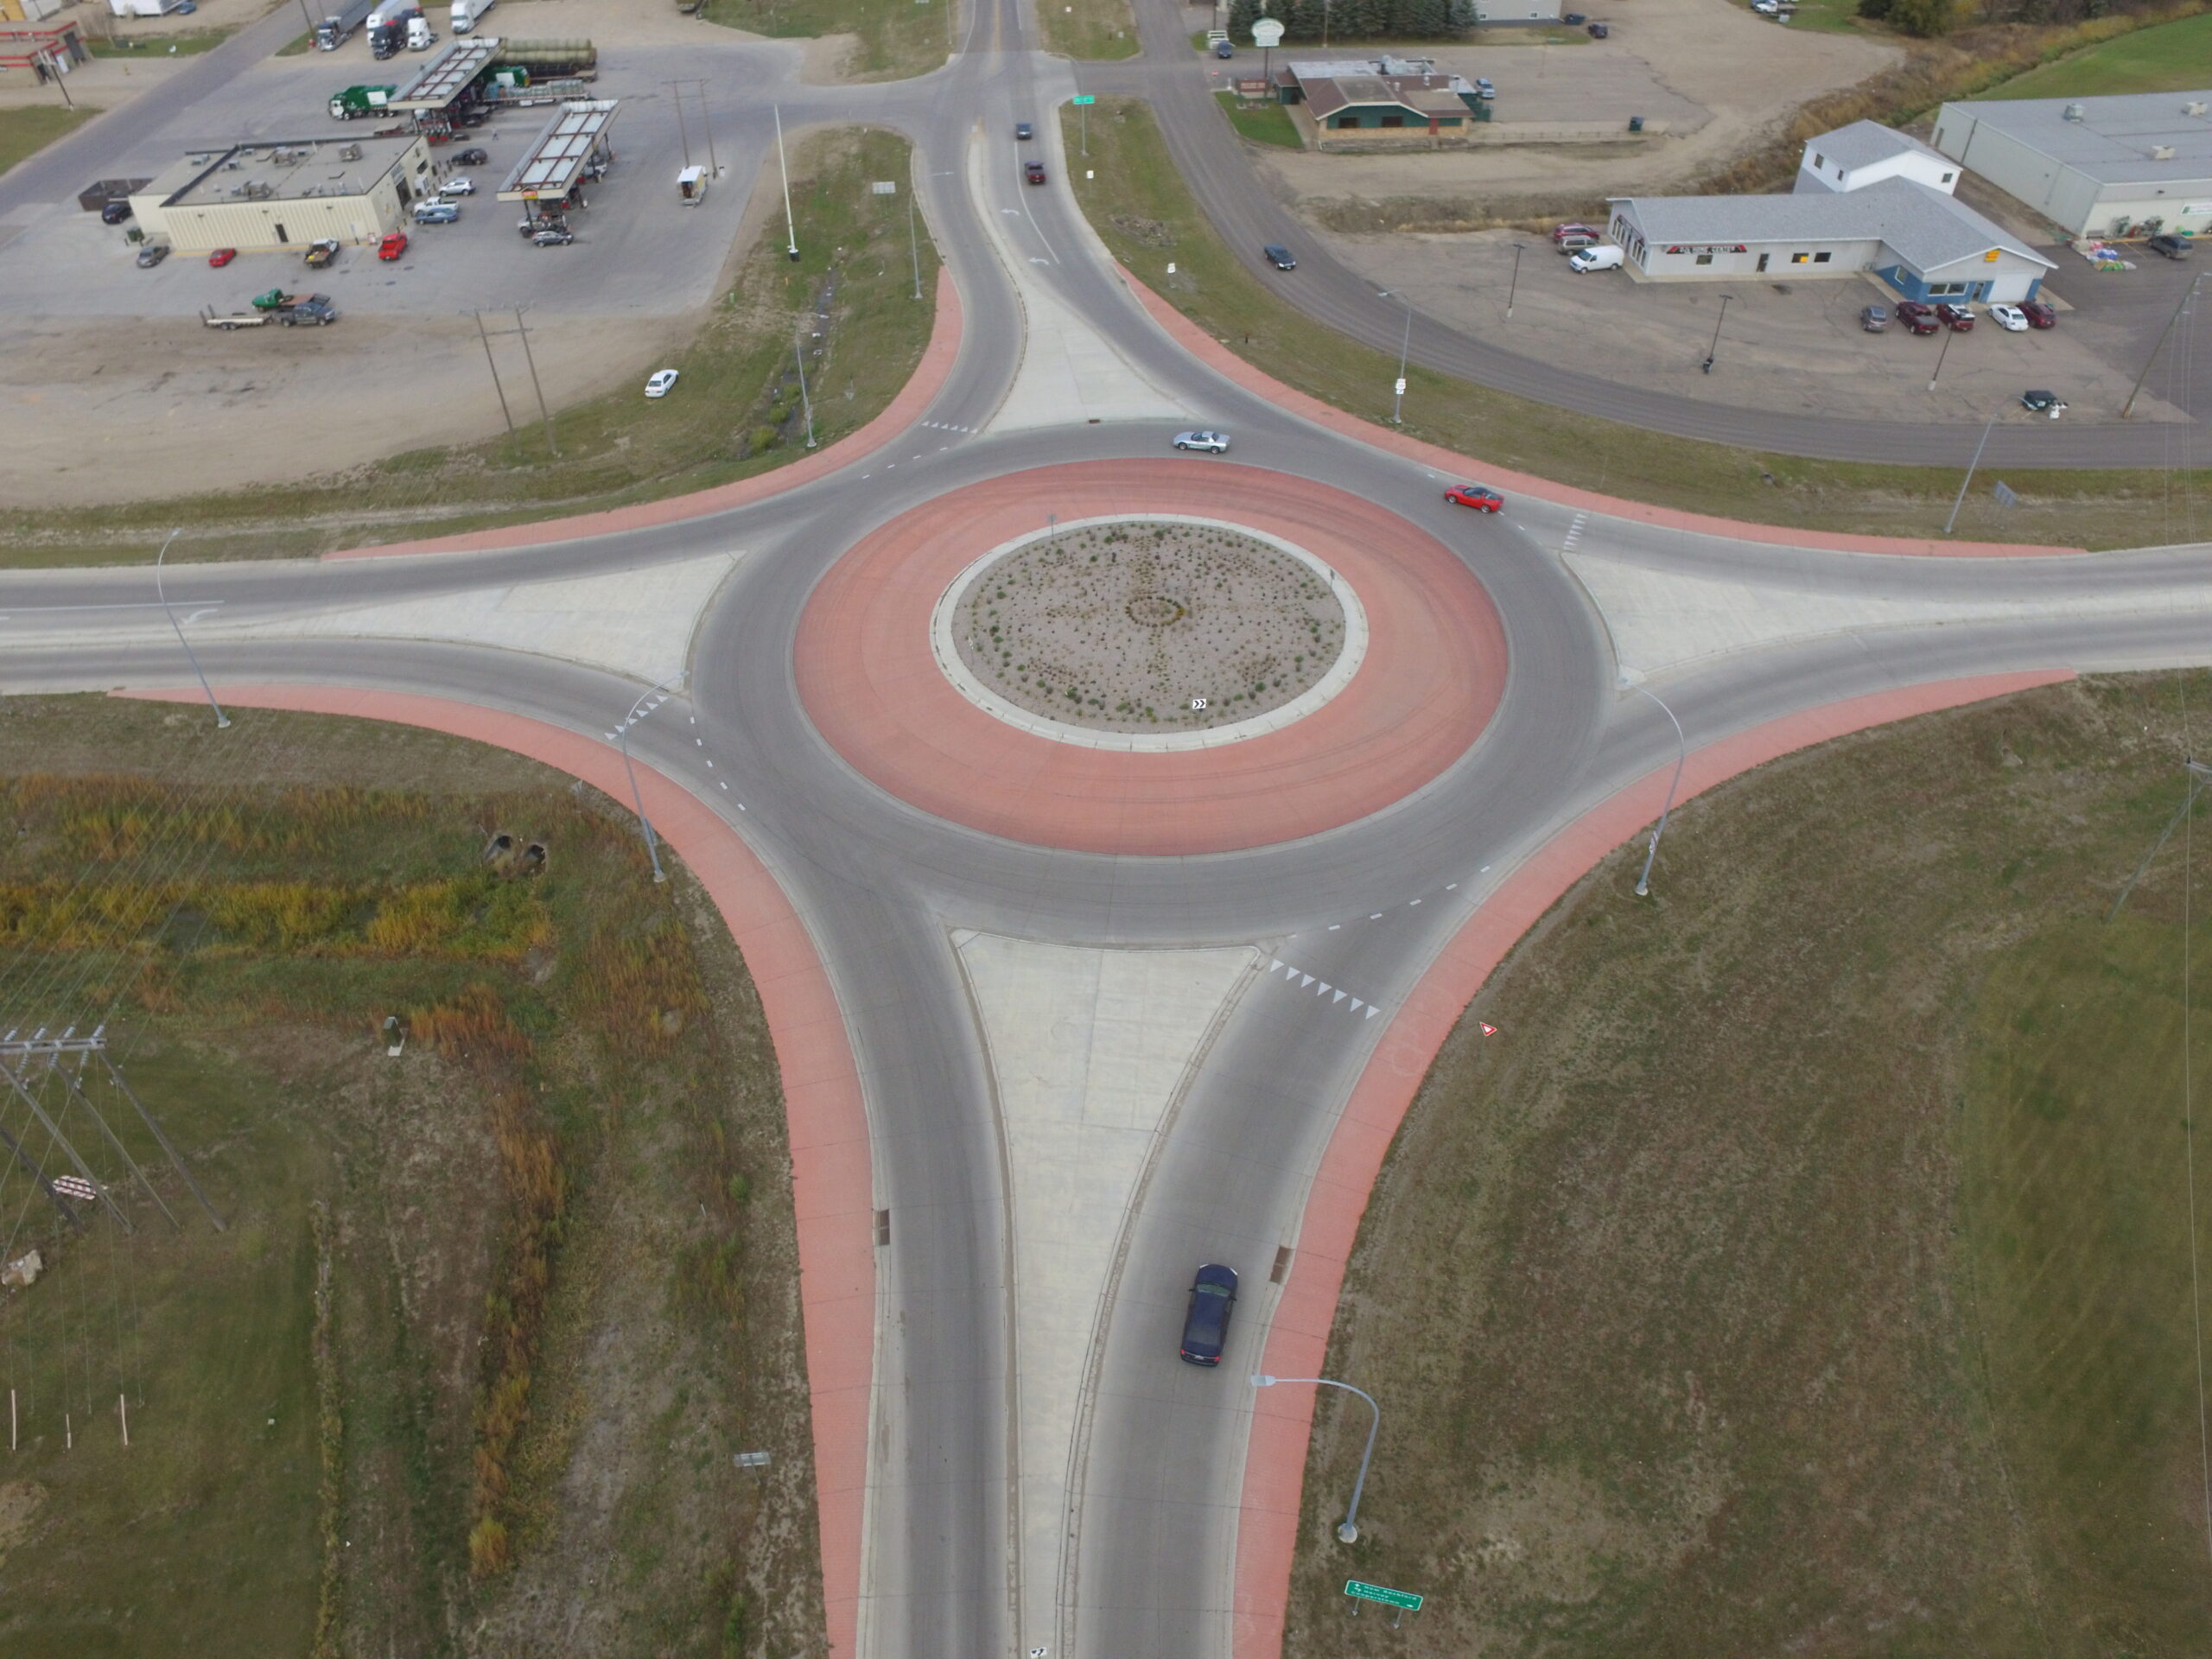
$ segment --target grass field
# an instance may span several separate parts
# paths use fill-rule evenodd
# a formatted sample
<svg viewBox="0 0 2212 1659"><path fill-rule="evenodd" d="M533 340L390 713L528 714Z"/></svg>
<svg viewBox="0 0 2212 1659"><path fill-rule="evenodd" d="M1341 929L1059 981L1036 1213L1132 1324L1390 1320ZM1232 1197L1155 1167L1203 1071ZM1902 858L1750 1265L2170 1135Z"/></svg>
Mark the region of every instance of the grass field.
<svg viewBox="0 0 2212 1659"><path fill-rule="evenodd" d="M1409 371L1403 430L1485 463L1659 505L1777 524L1919 537L1941 533L1961 480L1955 471L1809 461L1685 440L1579 415L1452 379L1414 366ZM1103 99L1092 110L1088 139L1095 179L1071 181L1079 203L1116 258L1231 350L1289 385L1372 423L1388 422L1397 359L1317 326L1277 297L1216 235L1173 168L1148 110L1131 99ZM2190 541L2198 532L2194 499L2208 478L2158 472L2008 473L2005 481L2021 495L2021 505L2008 511L1978 487L1958 516L1957 537L2101 548Z"/></svg>
<svg viewBox="0 0 2212 1659"><path fill-rule="evenodd" d="M97 109L80 106L72 109L57 105L0 111L0 172L3 172L70 131L99 112Z"/></svg>
<svg viewBox="0 0 2212 1659"><path fill-rule="evenodd" d="M1294 148L1302 148L1302 141L1290 115L1282 106L1271 101L1247 106L1234 92L1217 92L1216 99L1231 124L1240 136L1251 141Z"/></svg>
<svg viewBox="0 0 2212 1659"><path fill-rule="evenodd" d="M328 550L594 510L697 490L771 470L807 453L792 347L800 317L836 283L822 340L810 342L808 373L818 442L826 445L868 423L898 394L919 361L935 320L936 251L920 231L921 301L916 302L906 191L910 149L903 139L874 130L819 134L792 148L792 200L803 259L787 262L780 232L752 249L734 284L690 345L667 360L683 374L677 395L648 403L634 381L554 415L555 456L539 424L472 446L405 452L341 477L185 499L56 512L0 513L0 563L16 565L148 562L168 525L184 529L171 557L311 556ZM868 186L882 178L902 181L899 196L874 196Z"/></svg>
<svg viewBox="0 0 2212 1659"><path fill-rule="evenodd" d="M90 37L85 42L91 55L97 58L140 58L196 54L207 52L230 37L235 29L218 29L142 37L128 35Z"/></svg>
<svg viewBox="0 0 2212 1659"><path fill-rule="evenodd" d="M2212 83L2212 14L2202 14L2120 36L2031 70L1992 90L1986 96L2005 99L2094 96L2201 89Z"/></svg>
<svg viewBox="0 0 2212 1659"><path fill-rule="evenodd" d="M2015 1655L2164 1656L2202 1653L2212 1629L2191 1298L2180 1016L2184 914L2200 969L2212 949L2206 892L2184 898L2185 851L2212 876L2212 801L2107 925L2114 897L2183 798L2183 755L2204 747L2212 675L2095 679L1911 722L1778 761L1675 812L1645 902L1631 895L1643 846L1623 847L1557 906L1482 991L1425 1083L1370 1205L1324 1370L1374 1390L1384 1415L1355 1548L1332 1539L1367 1423L1325 1402L1309 1468L1287 1653L1298 1659L1376 1652L1374 1619L1351 1620L1339 1587L1347 1575L1425 1592L1428 1605L1389 1643L1408 1656ZM2200 973L2192 1063L2202 1078L2212 1052Z"/></svg>
<svg viewBox="0 0 2212 1659"><path fill-rule="evenodd" d="M708 21L779 39L850 35L855 41L855 51L843 67L848 79L866 81L901 79L942 67L950 49L950 33L957 9L953 0L705 0L700 12Z"/></svg>
<svg viewBox="0 0 2212 1659"><path fill-rule="evenodd" d="M137 1132L176 1232L98 1144L87 1154L140 1228L126 1237L105 1217L71 1236L13 1169L0 1190L9 1261L35 1244L48 1270L0 1304L0 1382L16 1392L22 1444L0 1476L0 1649L13 1656L632 1651L719 1656L807 1650L821 1642L806 1393L779 1087L756 997L725 931L681 866L657 888L625 812L524 761L453 740L340 720L241 711L219 735L204 712L88 697L0 703L0 801L16 830L0 848L0 964L9 1007L63 1020L105 1011L132 1085L178 1142L228 1227L218 1231ZM542 874L501 870L482 857L495 827L549 848ZM388 1058L378 1027L390 1012L406 1019L406 1052ZM765 1476L734 1470L737 1449L773 1452Z"/></svg>
<svg viewBox="0 0 2212 1659"><path fill-rule="evenodd" d="M1039 0L1038 14L1046 48L1078 60L1111 60L1134 56L1141 49L1128 0Z"/></svg>

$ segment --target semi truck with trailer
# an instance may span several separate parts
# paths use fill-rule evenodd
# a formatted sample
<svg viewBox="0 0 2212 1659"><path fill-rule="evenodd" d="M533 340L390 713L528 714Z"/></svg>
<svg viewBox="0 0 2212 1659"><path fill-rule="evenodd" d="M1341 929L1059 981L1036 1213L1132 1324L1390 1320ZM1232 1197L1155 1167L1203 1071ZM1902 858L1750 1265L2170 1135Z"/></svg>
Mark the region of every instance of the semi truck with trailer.
<svg viewBox="0 0 2212 1659"><path fill-rule="evenodd" d="M372 55L380 60L393 56L405 46L409 20L422 16L419 0L378 0L365 19Z"/></svg>
<svg viewBox="0 0 2212 1659"><path fill-rule="evenodd" d="M457 36L471 32L478 21L496 4L496 0L452 0L449 22L452 33Z"/></svg>
<svg viewBox="0 0 2212 1659"><path fill-rule="evenodd" d="M376 0L339 0L335 9L326 14L315 27L315 45L319 50L335 51L365 22Z"/></svg>
<svg viewBox="0 0 2212 1659"><path fill-rule="evenodd" d="M342 90L330 98L328 108L333 119L348 120L384 111L396 92L396 86L357 85Z"/></svg>

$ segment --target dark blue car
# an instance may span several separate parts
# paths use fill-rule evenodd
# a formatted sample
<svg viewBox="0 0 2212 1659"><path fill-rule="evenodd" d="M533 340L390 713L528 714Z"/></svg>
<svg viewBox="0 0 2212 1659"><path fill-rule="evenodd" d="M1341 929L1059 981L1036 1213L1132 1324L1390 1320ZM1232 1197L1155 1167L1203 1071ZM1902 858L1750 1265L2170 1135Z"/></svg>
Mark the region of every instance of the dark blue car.
<svg viewBox="0 0 2212 1659"><path fill-rule="evenodd" d="M1225 1265L1209 1264L1199 1267L1192 1289L1179 1353L1185 1362L1209 1367L1217 1365L1222 1358L1238 1281L1236 1272Z"/></svg>

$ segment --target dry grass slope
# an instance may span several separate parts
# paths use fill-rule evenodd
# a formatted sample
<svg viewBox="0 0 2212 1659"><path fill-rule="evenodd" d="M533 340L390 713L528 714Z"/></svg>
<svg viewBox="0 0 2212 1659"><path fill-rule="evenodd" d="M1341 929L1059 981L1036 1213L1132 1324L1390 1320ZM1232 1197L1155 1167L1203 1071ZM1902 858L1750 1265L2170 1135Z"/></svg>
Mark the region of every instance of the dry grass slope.
<svg viewBox="0 0 2212 1659"><path fill-rule="evenodd" d="M1350 1620L1338 1589L1347 1573L1427 1593L1430 1605L1391 1641L1413 1655L2018 1654L2167 1656L2205 1650L2208 1567L2191 1325L2180 1075L2183 836L2108 926L2113 895L2182 799L2181 755L2202 747L2212 676L2088 682L1919 721L1778 762L1691 804L1670 825L1649 903L1630 895L1642 847L1624 848L1567 897L1492 980L1440 1058L1399 1137L1367 1214L1326 1366L1381 1397L1383 1433L1353 1550L1331 1539L1366 1423L1325 1402L1309 1466L1287 1652L1297 1659L1374 1652L1374 1619ZM2196 833L2196 957L2212 960L2202 829ZM2206 1077L2212 1027L2197 1007L2195 1070Z"/></svg>

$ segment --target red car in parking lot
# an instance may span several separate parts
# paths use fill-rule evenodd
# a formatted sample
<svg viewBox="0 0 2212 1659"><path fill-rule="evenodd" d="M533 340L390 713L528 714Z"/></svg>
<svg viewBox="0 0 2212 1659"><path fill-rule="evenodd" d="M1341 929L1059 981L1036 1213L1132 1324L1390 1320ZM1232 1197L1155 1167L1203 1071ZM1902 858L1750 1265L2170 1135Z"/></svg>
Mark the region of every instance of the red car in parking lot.
<svg viewBox="0 0 2212 1659"><path fill-rule="evenodd" d="M378 259L385 261L396 261L404 256L409 245L409 239L404 232L394 232L385 235L380 242L378 251Z"/></svg>
<svg viewBox="0 0 2212 1659"><path fill-rule="evenodd" d="M1915 335L1929 335L1936 333L1940 326L1933 308L1924 303L1910 301L1901 301L1894 308L1897 320Z"/></svg>
<svg viewBox="0 0 2212 1659"><path fill-rule="evenodd" d="M1499 493L1482 485L1469 483L1452 486L1445 493L1446 502L1494 514L1503 510L1503 498Z"/></svg>
<svg viewBox="0 0 2212 1659"><path fill-rule="evenodd" d="M2047 329L2055 327L2056 317L2056 310L2045 302L2032 300L2021 302L2019 308L2032 328Z"/></svg>
<svg viewBox="0 0 2212 1659"><path fill-rule="evenodd" d="M1974 325L1974 317L1964 306L1944 302L1935 308L1936 317L1946 326L1956 332L1970 332Z"/></svg>

